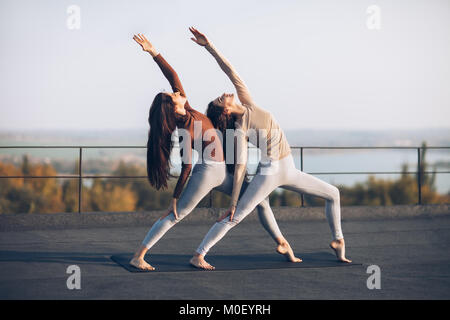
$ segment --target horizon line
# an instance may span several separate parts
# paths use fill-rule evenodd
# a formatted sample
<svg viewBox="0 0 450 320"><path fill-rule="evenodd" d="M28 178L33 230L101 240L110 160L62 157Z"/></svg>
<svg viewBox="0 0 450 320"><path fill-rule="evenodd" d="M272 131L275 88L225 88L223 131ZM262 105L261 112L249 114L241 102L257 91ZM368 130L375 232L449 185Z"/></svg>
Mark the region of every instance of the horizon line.
<svg viewBox="0 0 450 320"><path fill-rule="evenodd" d="M144 130L148 132L149 128L130 127L128 128L85 128L81 129L73 128L0 128L0 133L11 132L18 132L43 131L41 132L50 131L70 131L77 132L100 131L139 131ZM313 131L403 131L426 130L450 130L450 126L448 127L418 127L404 128L400 127L384 128L336 128L338 127L330 128L289 128L283 129L283 131L306 130Z"/></svg>

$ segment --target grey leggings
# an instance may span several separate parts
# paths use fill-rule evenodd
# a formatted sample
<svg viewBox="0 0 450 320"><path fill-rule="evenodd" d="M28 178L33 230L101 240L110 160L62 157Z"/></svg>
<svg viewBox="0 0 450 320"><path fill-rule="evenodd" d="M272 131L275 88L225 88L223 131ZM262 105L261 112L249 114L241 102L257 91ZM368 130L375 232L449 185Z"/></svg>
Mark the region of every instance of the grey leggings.
<svg viewBox="0 0 450 320"><path fill-rule="evenodd" d="M224 237L227 232L245 218L248 214L252 212L258 202L264 199L274 190L279 187L298 192L320 197L326 200L325 210L327 218L332 234L334 240L343 238L341 227L340 214L340 199L339 190L335 187L313 176L296 169L292 155L290 154L280 160L259 164L257 172L244 193L240 198L232 222L228 217L219 222L215 223L206 235L197 250L197 253L204 255L220 240Z"/></svg>
<svg viewBox="0 0 450 320"><path fill-rule="evenodd" d="M176 219L172 213L163 219L159 219L150 229L142 243L148 250L171 228L177 223L187 216L208 193L213 189L217 190L226 194L231 195L233 184L233 176L227 172L225 162L205 161L195 165L189 180L177 203L177 207L178 219ZM262 225L275 241L283 236L275 219L267 197L261 199L253 208L257 206L259 218ZM250 183L244 182L241 193L241 196Z"/></svg>

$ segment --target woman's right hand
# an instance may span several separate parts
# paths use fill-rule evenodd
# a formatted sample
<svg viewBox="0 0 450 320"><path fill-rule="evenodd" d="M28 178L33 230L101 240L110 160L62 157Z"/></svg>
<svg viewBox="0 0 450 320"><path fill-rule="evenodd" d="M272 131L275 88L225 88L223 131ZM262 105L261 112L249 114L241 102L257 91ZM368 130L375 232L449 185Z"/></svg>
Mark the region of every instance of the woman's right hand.
<svg viewBox="0 0 450 320"><path fill-rule="evenodd" d="M206 36L198 31L198 30L192 27L190 27L189 30L191 31L195 38L191 38L191 40L192 40L201 46L205 46L209 44L209 42Z"/></svg>
<svg viewBox="0 0 450 320"><path fill-rule="evenodd" d="M217 222L219 222L223 220L228 217L230 222L232 221L236 210L236 206L234 205L232 205L224 214L217 219Z"/></svg>
<svg viewBox="0 0 450 320"><path fill-rule="evenodd" d="M149 41L143 34L133 35L133 39L142 47L143 51L149 52L153 57L157 55L156 49L154 47Z"/></svg>

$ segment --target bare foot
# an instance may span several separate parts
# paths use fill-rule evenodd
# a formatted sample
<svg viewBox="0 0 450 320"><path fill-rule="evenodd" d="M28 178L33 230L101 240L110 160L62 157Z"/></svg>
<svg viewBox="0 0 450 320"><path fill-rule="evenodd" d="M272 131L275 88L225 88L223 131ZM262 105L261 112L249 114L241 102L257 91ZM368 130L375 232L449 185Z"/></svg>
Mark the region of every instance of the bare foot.
<svg viewBox="0 0 450 320"><path fill-rule="evenodd" d="M295 255L293 251L288 242L284 242L278 246L276 250L278 253L284 255L288 261L293 262L302 262L302 259L295 257Z"/></svg>
<svg viewBox="0 0 450 320"><path fill-rule="evenodd" d="M213 270L216 268L204 260L204 257L200 256L193 256L190 261L190 264L197 268L203 269L206 270Z"/></svg>
<svg viewBox="0 0 450 320"><path fill-rule="evenodd" d="M155 270L155 268L149 264L143 259L135 258L133 258L129 263L129 264L138 269L142 270L151 271Z"/></svg>
<svg viewBox="0 0 450 320"><path fill-rule="evenodd" d="M340 240L335 240L330 243L330 246L334 251L338 260L342 262L351 263L352 261L346 258L345 255L345 244L344 239L338 239Z"/></svg>

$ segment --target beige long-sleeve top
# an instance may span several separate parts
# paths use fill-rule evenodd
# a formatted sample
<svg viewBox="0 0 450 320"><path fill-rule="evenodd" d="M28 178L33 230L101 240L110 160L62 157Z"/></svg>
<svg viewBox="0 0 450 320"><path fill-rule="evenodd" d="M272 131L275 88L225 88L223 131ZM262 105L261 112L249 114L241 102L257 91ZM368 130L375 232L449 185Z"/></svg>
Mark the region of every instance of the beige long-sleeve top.
<svg viewBox="0 0 450 320"><path fill-rule="evenodd" d="M231 204L236 206L245 175L248 153L248 140L260 149L262 154L261 159L270 160L280 160L292 152L285 135L271 113L257 106L253 100L247 87L236 71L226 58L211 44L204 46L217 61L220 67L230 79L236 89L238 97L244 109L244 113L236 123L235 146L235 168L233 189L231 199Z"/></svg>

